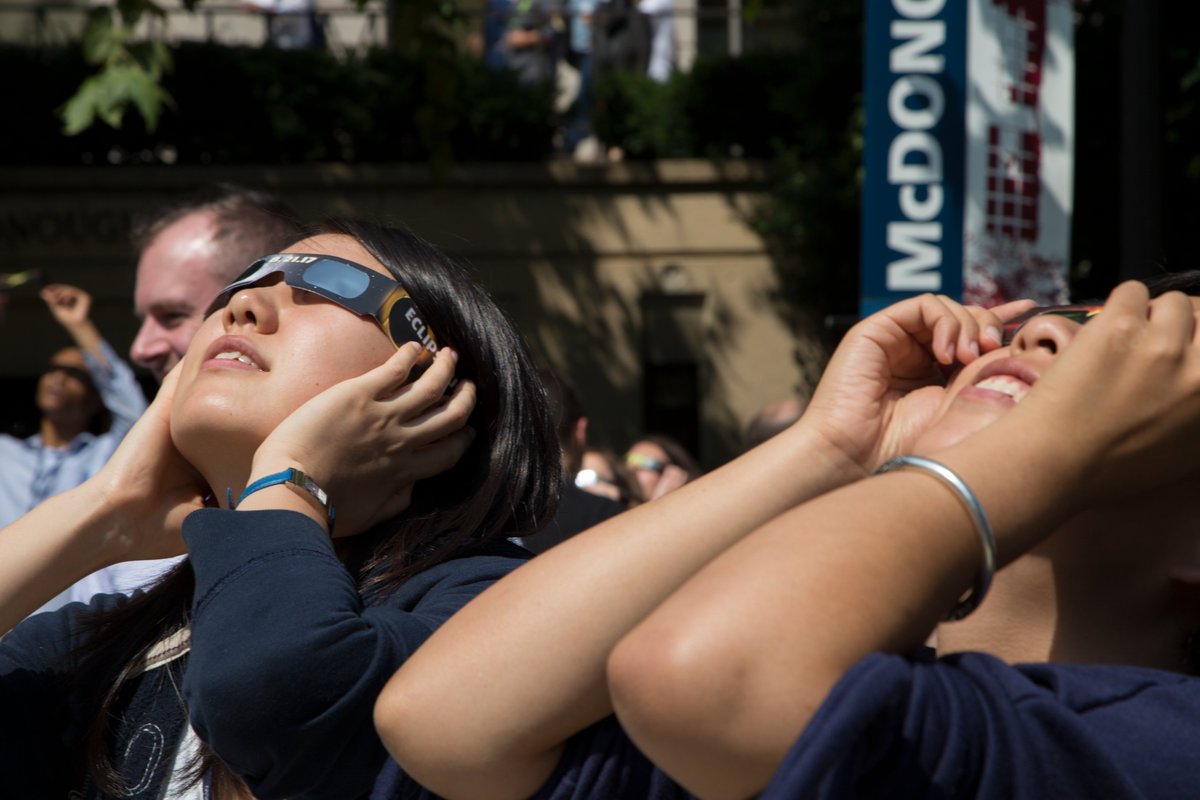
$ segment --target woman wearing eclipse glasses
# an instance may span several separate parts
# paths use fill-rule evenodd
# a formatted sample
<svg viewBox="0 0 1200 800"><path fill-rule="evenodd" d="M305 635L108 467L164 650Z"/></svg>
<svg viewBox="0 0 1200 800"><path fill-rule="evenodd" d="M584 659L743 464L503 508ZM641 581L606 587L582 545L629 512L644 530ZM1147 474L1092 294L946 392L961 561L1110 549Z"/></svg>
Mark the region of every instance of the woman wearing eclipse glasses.
<svg viewBox="0 0 1200 800"><path fill-rule="evenodd" d="M344 221L325 225L284 253L263 259L220 295L180 364L109 463L92 480L27 514L0 535L0 616L0 694L7 730L0 753L0 795L15 797L231 798L352 798L366 795L386 755L371 723L372 704L385 681L434 628L466 601L528 556L505 539L533 531L551 516L560 480L558 446L533 365L518 334L482 289L432 247L404 232ZM108 563L182 553L189 557L154 587L131 598L103 596L16 624L24 615L82 574Z"/></svg>
<svg viewBox="0 0 1200 800"><path fill-rule="evenodd" d="M403 666L381 695L375 716L385 743L407 774L448 798L677 797L687 790L704 797L1141 798L1191 796L1200 780L1193 744L1200 727L1200 527L1200 342L1195 299L1173 291L1151 300L1140 283L1116 288L1102 310L1038 309L1003 329L1027 304L982 311L929 295L902 302L857 324L841 343L801 421L726 466L575 537L497 583L452 618ZM1166 285L1200 296L1200 272ZM923 646L936 631L936 653Z"/></svg>

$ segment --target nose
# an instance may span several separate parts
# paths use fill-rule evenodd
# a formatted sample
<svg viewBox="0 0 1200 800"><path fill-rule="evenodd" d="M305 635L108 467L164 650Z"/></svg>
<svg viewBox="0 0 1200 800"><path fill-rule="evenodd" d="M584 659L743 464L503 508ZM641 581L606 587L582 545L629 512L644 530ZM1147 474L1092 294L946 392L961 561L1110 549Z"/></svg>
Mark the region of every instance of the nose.
<svg viewBox="0 0 1200 800"><path fill-rule="evenodd" d="M1040 351L1056 357L1071 342L1081 326L1080 323L1052 314L1044 314L1031 319L1017 331L1012 342L1012 353L1019 354Z"/></svg>
<svg viewBox="0 0 1200 800"><path fill-rule="evenodd" d="M152 317L148 316L143 321L130 348L130 357L138 365L151 369L169 353L170 345L163 326Z"/></svg>
<svg viewBox="0 0 1200 800"><path fill-rule="evenodd" d="M271 333L278 329L280 303L290 301L292 289L276 277L272 280L239 290L230 299L222 313L224 326L227 330L236 328L249 327L260 333Z"/></svg>

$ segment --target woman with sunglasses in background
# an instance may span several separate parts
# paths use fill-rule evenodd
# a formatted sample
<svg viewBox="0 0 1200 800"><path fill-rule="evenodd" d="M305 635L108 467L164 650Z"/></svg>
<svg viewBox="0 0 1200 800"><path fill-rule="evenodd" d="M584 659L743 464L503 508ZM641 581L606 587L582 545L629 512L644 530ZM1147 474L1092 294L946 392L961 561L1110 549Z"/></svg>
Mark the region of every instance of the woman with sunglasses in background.
<svg viewBox="0 0 1200 800"><path fill-rule="evenodd" d="M660 434L649 434L635 441L626 451L624 463L633 473L640 488L640 493L645 501L656 499L700 476L702 472L697 461L681 443L671 437Z"/></svg>
<svg viewBox="0 0 1200 800"><path fill-rule="evenodd" d="M5 708L0 793L7 797L169 797L352 798L367 795L385 754L371 724L372 703L386 679L448 615L527 556L506 538L535 530L551 514L560 481L556 441L533 365L518 334L482 289L432 247L406 233L342 220L255 266L220 296L180 364L110 462L90 481L36 509L0 534L0 631L12 628L27 612L83 573L112 562L187 552L188 558L154 587L129 599L107 596L29 619L0 640L0 707Z"/></svg>
<svg viewBox="0 0 1200 800"><path fill-rule="evenodd" d="M490 588L441 629L386 687L375 712L380 731L399 764L433 791L451 798L681 796L686 789L703 797L1154 797L1190 796L1200 776L1191 748L1200 716L1196 631L1200 629L1200 502L1194 488L1200 466L1200 349L1195 300L1173 292L1151 301L1140 284L1125 284L1087 326L1058 309L1030 316L1004 347L1003 320L1024 309L1009 305L993 315L929 296L906 301L863 321L846 335L801 421L739 459L658 500L582 534ZM1200 295L1200 274L1176 280L1176 285ZM937 658L922 648L936 627ZM536 688L514 678L537 669ZM964 364L947 382L946 366Z"/></svg>

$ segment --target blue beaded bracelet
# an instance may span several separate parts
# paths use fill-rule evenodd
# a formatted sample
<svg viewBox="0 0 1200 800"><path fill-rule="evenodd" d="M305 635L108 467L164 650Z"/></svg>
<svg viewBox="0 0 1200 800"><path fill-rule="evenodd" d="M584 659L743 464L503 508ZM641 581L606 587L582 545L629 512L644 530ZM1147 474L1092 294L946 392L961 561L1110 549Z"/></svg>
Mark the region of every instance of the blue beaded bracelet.
<svg viewBox="0 0 1200 800"><path fill-rule="evenodd" d="M327 514L329 532L332 533L337 510L331 503L327 493L313 480L300 470L290 467L282 471L265 476L253 482L245 488L235 504L232 499L232 493L230 488L226 489L227 503L230 509L234 509L244 501L246 497L255 492L274 485L288 484L296 486L303 490L315 498Z"/></svg>

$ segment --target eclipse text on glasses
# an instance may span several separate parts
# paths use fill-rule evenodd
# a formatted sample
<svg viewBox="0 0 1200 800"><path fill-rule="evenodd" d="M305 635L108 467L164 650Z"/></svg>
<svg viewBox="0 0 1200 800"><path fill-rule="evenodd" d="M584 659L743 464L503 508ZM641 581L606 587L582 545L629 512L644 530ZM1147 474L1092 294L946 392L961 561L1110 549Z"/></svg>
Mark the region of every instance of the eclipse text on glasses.
<svg viewBox="0 0 1200 800"><path fill-rule="evenodd" d="M1016 335L1024 325L1033 319L1045 315L1050 315L1064 317L1080 324L1084 324L1101 311L1103 307L1099 305L1059 305L1035 307L1005 322L1002 340L1002 345L1007 346L1011 344Z"/></svg>
<svg viewBox="0 0 1200 800"><path fill-rule="evenodd" d="M225 306L237 291L254 285L276 274L281 274L285 283L293 288L319 295L354 313L374 318L397 348L410 341L420 343L432 354L439 347L433 331L423 320L415 304L407 292L394 280L355 262L327 255L281 253L267 256L254 262L239 277L220 292L206 311L206 316Z"/></svg>

